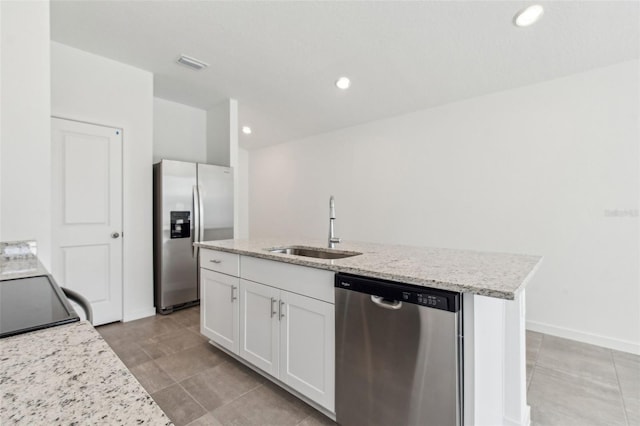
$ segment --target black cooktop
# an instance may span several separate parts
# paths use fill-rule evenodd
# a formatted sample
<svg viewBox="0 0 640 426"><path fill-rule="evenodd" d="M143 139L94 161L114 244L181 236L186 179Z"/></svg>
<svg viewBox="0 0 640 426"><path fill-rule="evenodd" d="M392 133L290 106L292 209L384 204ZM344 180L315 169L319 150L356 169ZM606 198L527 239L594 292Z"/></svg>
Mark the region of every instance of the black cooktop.
<svg viewBox="0 0 640 426"><path fill-rule="evenodd" d="M46 275L0 281L0 338L6 337L55 326L79 321L79 317L59 287L51 277Z"/></svg>

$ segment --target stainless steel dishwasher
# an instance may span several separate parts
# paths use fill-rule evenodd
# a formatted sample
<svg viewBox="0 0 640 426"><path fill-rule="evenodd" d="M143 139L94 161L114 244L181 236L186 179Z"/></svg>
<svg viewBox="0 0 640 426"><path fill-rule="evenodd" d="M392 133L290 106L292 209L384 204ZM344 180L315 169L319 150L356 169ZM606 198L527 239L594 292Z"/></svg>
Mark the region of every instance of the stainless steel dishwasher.
<svg viewBox="0 0 640 426"><path fill-rule="evenodd" d="M344 274L336 274L335 285L336 339L336 421L342 426L450 426L462 425L462 355L461 299L459 293Z"/></svg>

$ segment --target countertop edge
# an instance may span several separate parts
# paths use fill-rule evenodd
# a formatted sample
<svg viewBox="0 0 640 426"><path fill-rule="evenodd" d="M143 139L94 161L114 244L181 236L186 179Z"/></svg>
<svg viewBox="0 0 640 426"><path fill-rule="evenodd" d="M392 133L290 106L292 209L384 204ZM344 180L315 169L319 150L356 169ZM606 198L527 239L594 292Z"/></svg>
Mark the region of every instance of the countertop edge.
<svg viewBox="0 0 640 426"><path fill-rule="evenodd" d="M426 280L404 275L387 274L374 271L333 264L328 264L284 254L275 254L267 251L261 252L250 250L246 250L235 248L223 247L205 242L196 242L193 246L224 252L242 255L296 265L331 271L384 279L422 286L427 286L439 289L465 293L470 293L482 296L490 297L507 300L513 300L523 291L533 275L537 271L542 260L542 257L527 275L518 288L513 291L502 291L493 289L479 288L444 281Z"/></svg>

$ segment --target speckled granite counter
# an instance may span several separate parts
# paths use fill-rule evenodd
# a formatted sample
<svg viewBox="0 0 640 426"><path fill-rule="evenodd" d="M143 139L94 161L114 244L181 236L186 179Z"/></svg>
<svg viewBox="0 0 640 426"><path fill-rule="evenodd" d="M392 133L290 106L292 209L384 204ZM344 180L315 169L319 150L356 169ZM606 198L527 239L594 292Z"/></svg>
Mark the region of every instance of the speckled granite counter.
<svg viewBox="0 0 640 426"><path fill-rule="evenodd" d="M129 425L134 424L167 425L173 424L90 324L85 321L6 338L0 341L0 391L2 395L0 406L0 424L48 425L59 424L90 424Z"/></svg>
<svg viewBox="0 0 640 426"><path fill-rule="evenodd" d="M29 258L31 259L9 260L0 259L0 281L44 275L48 275L49 273L43 266L37 258Z"/></svg>
<svg viewBox="0 0 640 426"><path fill-rule="evenodd" d="M284 239L271 238L272 239L227 240L196 243L200 247L334 271L385 279L449 290L513 300L518 291L523 288L541 260L539 256L406 246L353 242L344 242L337 245L337 250L356 251L363 255L333 260L321 259L268 252L269 248L288 246L326 247L326 241L290 238Z"/></svg>

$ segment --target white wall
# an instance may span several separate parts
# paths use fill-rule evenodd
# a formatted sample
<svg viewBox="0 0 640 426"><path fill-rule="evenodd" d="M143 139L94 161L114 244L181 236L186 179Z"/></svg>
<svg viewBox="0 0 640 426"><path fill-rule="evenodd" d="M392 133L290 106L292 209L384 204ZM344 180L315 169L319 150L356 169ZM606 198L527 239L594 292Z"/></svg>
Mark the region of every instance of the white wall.
<svg viewBox="0 0 640 426"><path fill-rule="evenodd" d="M153 99L153 121L154 125L153 134L153 163L157 162L163 159L205 163L207 159L206 147L207 119L207 114L205 110L158 98Z"/></svg>
<svg viewBox="0 0 640 426"><path fill-rule="evenodd" d="M230 167L230 161L231 151L230 147L231 129L230 123L234 118L234 113L237 120L237 101L231 99L227 99L207 111L207 144L206 148L207 158L207 163L223 166Z"/></svg>
<svg viewBox="0 0 640 426"><path fill-rule="evenodd" d="M238 155L237 178L236 183L237 187L238 201L235 207L238 217L238 226L236 238L247 239L249 238L249 171L250 167L249 158L249 153L246 149L238 148Z"/></svg>
<svg viewBox="0 0 640 426"><path fill-rule="evenodd" d="M631 61L536 85L498 93L250 152L250 231L252 238L269 235L326 237L329 195L336 195L337 235L344 239L536 254L545 255L545 261L527 289L528 328L629 351L640 352L640 294L638 230L639 164L639 61ZM614 209L629 210L627 217L614 217L607 213Z"/></svg>
<svg viewBox="0 0 640 426"><path fill-rule="evenodd" d="M245 208L248 201L247 186L246 180L241 184L240 180L248 178L246 168L242 170L248 162L247 154L239 149L238 128L238 101L230 98L207 110L207 163L229 167L233 168L234 194L234 238L248 237L247 214Z"/></svg>
<svg viewBox="0 0 640 426"><path fill-rule="evenodd" d="M50 135L50 81L49 2L10 2L2 1L0 5L0 60L1 64L0 107L1 114L0 133L0 241L36 239L38 243L38 254L45 267L50 268L51 252L51 222L45 219L51 216L51 192L50 188L51 166Z"/></svg>
<svg viewBox="0 0 640 426"><path fill-rule="evenodd" d="M123 128L123 246L124 250L123 285L124 320L126 321L154 314L153 301L152 244L152 203L153 77L151 73L52 41L51 46L51 91L52 116Z"/></svg>

